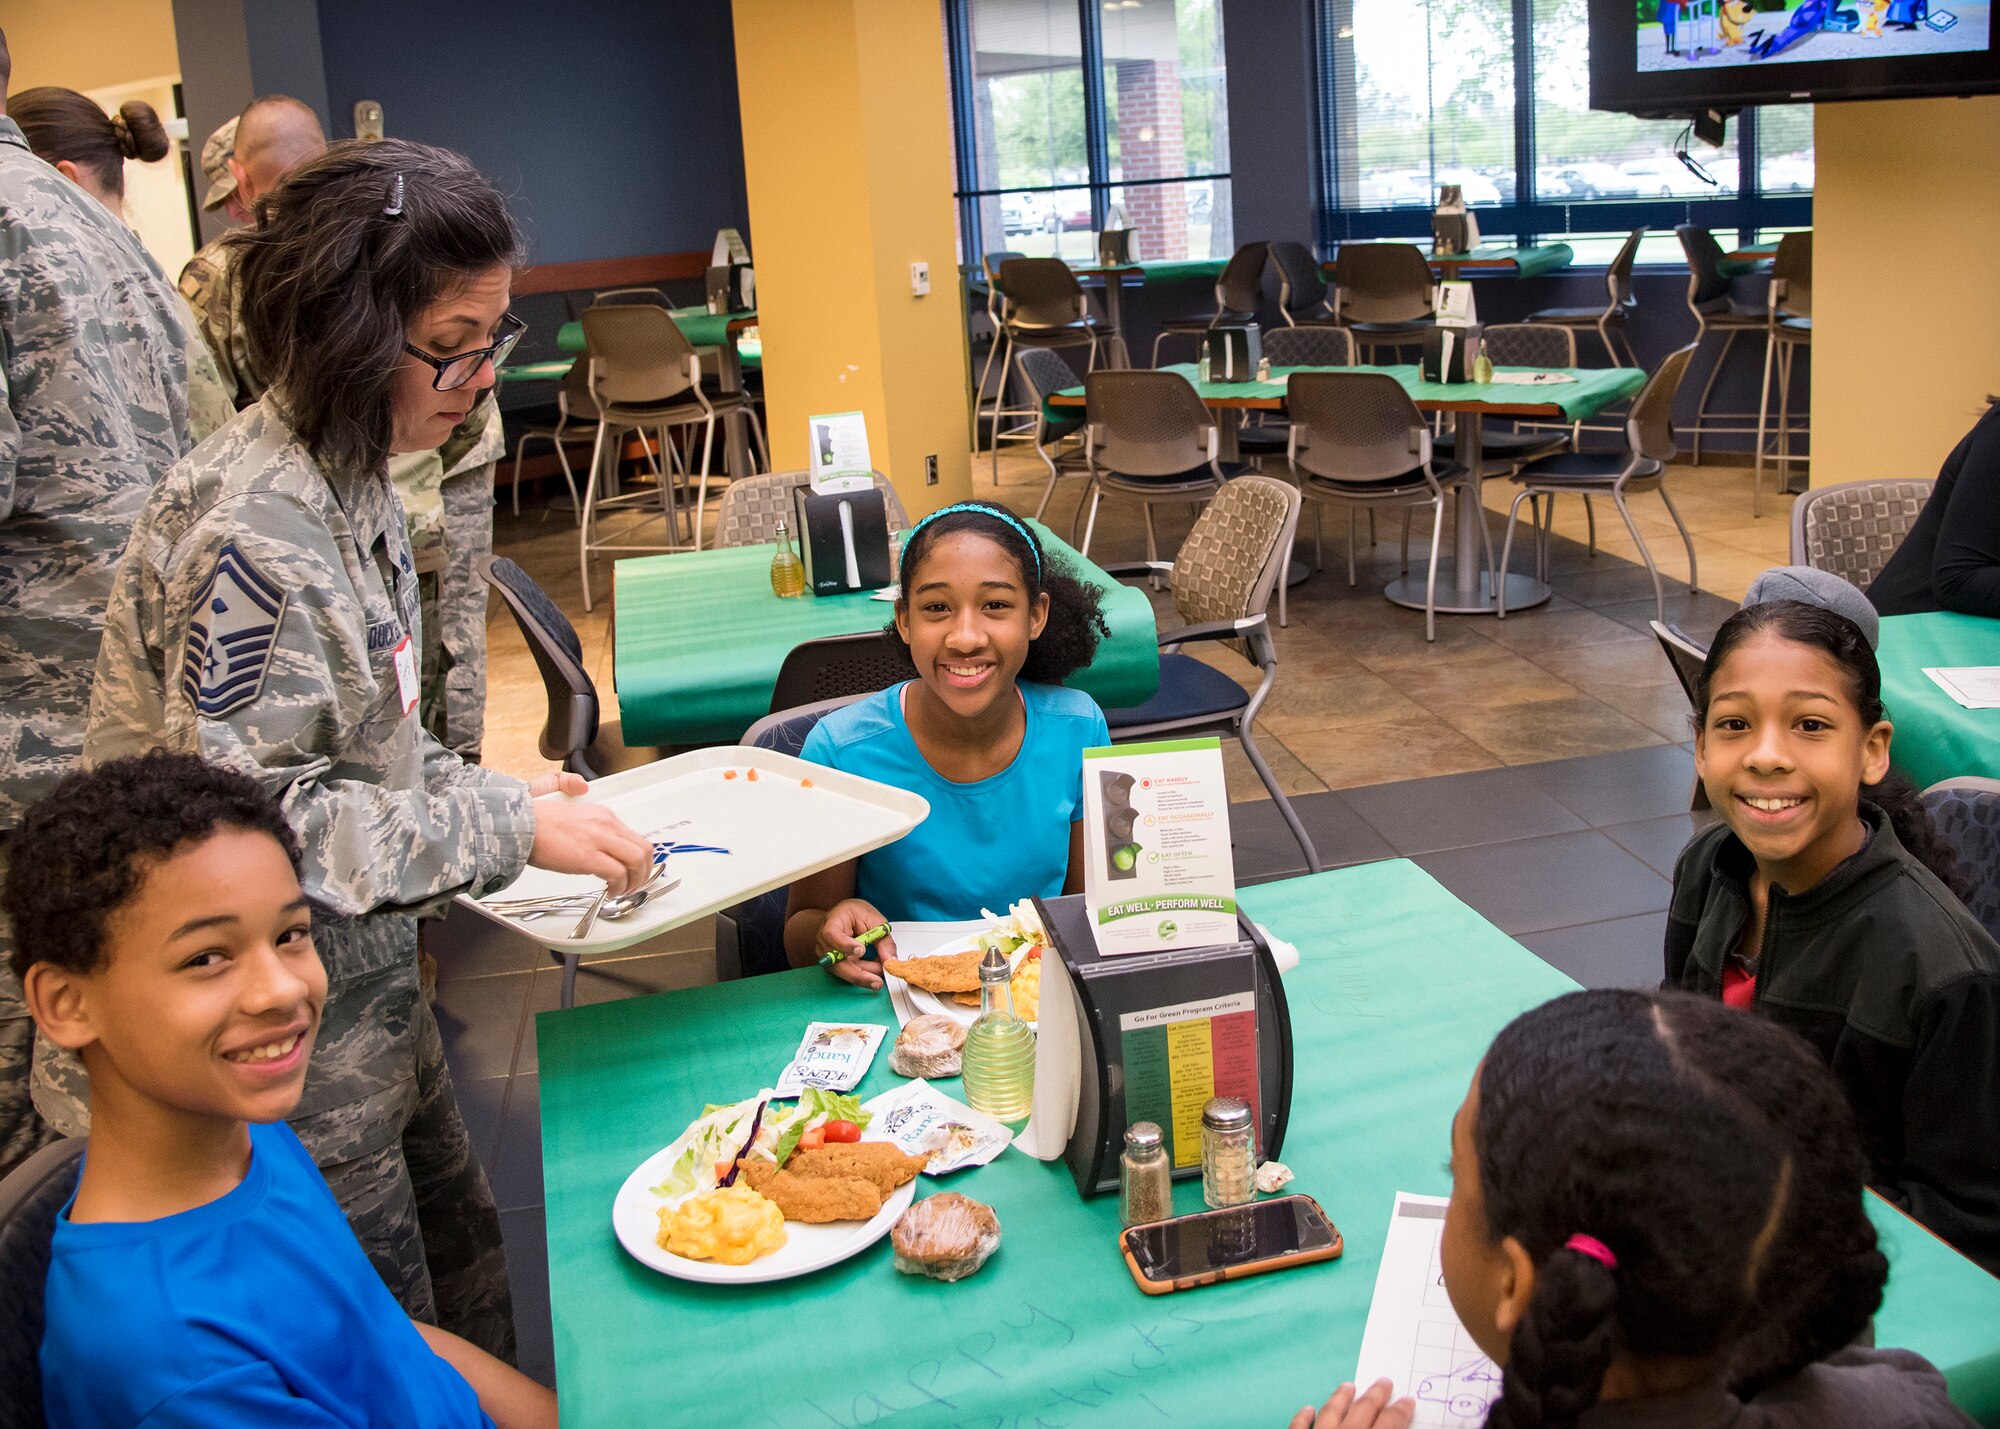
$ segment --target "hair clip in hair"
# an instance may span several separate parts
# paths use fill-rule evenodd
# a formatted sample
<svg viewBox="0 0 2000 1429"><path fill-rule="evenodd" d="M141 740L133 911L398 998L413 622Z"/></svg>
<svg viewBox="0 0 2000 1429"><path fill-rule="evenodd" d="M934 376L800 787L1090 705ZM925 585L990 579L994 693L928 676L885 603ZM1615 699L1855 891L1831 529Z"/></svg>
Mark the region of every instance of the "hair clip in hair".
<svg viewBox="0 0 2000 1429"><path fill-rule="evenodd" d="M391 200L382 210L384 216L399 216L403 213L404 195L404 176L399 172L394 176Z"/></svg>
<svg viewBox="0 0 2000 1429"><path fill-rule="evenodd" d="M1577 1252L1601 1263L1607 1270L1615 1272L1618 1266L1618 1259L1608 1246L1596 1238L1582 1234L1574 1234L1565 1242L1564 1249Z"/></svg>

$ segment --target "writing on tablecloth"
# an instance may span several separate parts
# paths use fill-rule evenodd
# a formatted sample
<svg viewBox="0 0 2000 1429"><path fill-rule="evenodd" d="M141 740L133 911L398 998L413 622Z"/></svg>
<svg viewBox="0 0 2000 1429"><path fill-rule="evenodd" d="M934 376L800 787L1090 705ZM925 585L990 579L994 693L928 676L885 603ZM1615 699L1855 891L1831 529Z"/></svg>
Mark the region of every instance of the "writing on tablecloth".
<svg viewBox="0 0 2000 1429"><path fill-rule="evenodd" d="M1206 1326L1181 1309L1167 1309L1156 1317L1127 1321L1107 1347L1092 1346L1092 1363L1050 1375L1048 1355L1069 1347L1078 1335L1072 1322L1026 1301L991 1326L928 1345L929 1353L886 1375L882 1387L857 1394L849 1402L832 1404L808 1396L782 1419L767 1412L764 1423L790 1429L804 1421L849 1429L915 1420L966 1429L1067 1429L1084 1422L1103 1422L1103 1412L1116 1405L1120 1423L1172 1422L1176 1417L1153 1376ZM1009 1406L1004 1411L985 1408L1002 1389Z"/></svg>

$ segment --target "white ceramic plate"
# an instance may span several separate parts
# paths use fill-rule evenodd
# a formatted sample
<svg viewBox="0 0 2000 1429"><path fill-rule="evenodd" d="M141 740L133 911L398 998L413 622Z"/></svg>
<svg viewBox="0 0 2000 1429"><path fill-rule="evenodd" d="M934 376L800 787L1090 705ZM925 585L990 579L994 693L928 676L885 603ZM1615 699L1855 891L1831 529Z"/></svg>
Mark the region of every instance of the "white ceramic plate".
<svg viewBox="0 0 2000 1429"><path fill-rule="evenodd" d="M914 1010L919 1013L942 1015L968 1028L978 1018L979 1006L961 1004L950 998L897 979L904 988ZM974 936L964 936L927 951L920 956L946 956L969 951L974 945ZM1012 956L1012 966L1017 972L1025 947ZM1034 1029L1037 1024L1031 1020L1028 1025Z"/></svg>
<svg viewBox="0 0 2000 1429"><path fill-rule="evenodd" d="M633 1171L615 1197L611 1216L619 1243L636 1259L656 1271L676 1278L714 1284L750 1284L800 1277L851 1257L882 1239L915 1197L915 1179L893 1191L875 1217L866 1222L785 1223L786 1245L741 1267L690 1259L668 1252L657 1244L661 1199L650 1190L670 1169L669 1147L662 1148Z"/></svg>

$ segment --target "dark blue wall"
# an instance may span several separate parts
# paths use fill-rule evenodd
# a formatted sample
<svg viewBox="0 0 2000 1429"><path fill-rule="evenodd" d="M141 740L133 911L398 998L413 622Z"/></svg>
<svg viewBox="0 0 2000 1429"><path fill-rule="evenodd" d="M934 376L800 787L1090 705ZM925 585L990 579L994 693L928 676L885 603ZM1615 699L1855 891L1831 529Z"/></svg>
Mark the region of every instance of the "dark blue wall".
<svg viewBox="0 0 2000 1429"><path fill-rule="evenodd" d="M383 104L389 134L459 149L504 188L529 240L531 263L557 263L708 249L721 226L748 227L729 0L675 0L671 5L642 5L619 0L491 0L472 8L413 5L392 0L333 0L318 7L331 137L352 137L352 104L365 97Z"/></svg>

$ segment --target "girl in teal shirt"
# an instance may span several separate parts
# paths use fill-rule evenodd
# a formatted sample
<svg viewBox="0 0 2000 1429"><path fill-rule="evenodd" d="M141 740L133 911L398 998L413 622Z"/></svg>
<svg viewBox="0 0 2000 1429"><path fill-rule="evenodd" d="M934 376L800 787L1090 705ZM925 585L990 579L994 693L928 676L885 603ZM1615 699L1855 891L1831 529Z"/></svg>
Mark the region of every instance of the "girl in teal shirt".
<svg viewBox="0 0 2000 1429"><path fill-rule="evenodd" d="M784 935L788 958L796 967L827 959L835 977L872 989L883 985L878 965L862 959L857 935L884 922L967 920L1025 898L1081 891L1081 751L1110 742L1104 716L1090 696L1059 683L1091 662L1105 627L1099 591L1051 562L1027 526L1007 511L981 503L958 503L924 518L905 541L893 629L908 646L919 677L834 712L814 727L801 752L806 759L920 793L931 803L928 818L901 841L793 884ZM893 935L874 945L883 957L895 954Z"/></svg>

